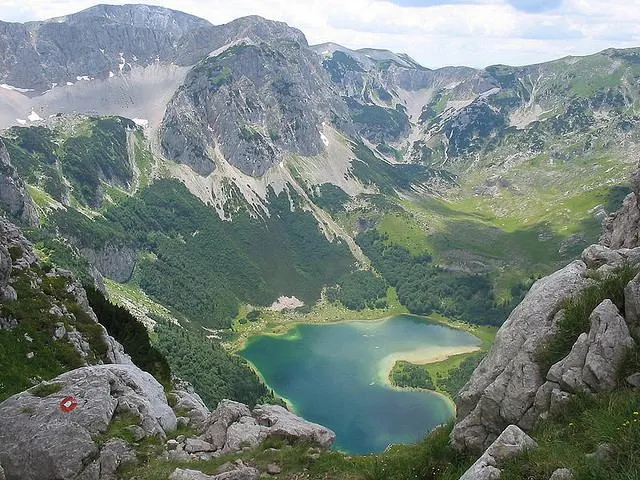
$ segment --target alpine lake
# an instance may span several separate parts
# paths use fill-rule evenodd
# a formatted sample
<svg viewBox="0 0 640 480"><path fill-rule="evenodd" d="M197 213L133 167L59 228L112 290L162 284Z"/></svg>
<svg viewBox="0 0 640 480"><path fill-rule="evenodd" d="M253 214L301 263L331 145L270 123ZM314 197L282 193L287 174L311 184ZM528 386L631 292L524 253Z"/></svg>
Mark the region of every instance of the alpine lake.
<svg viewBox="0 0 640 480"><path fill-rule="evenodd" d="M447 422L456 412L451 399L433 391L412 389L401 389L391 385L388 378L389 372L398 359L420 364L442 360L451 355L472 351L479 348L481 341L470 333L419 317L408 315L398 315L387 319L375 321L353 321L325 324L303 324L295 326L284 335L261 335L250 338L239 354L251 363L271 389L286 400L295 413L334 430L336 434L334 448L351 454L364 454L383 451L389 444L418 442L436 426Z"/></svg>

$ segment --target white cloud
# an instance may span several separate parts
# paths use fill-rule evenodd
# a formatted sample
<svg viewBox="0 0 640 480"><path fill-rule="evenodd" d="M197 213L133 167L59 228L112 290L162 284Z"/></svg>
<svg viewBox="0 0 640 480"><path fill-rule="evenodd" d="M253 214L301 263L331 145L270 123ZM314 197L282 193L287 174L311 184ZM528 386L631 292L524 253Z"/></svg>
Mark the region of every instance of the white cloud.
<svg viewBox="0 0 640 480"><path fill-rule="evenodd" d="M240 0L215 4L208 0L148 0L148 3L177 9L203 17L216 24L224 23L241 16L255 14L285 22L302 30L312 44L332 41L353 48L371 47L384 48L407 53L428 67L459 64L479 67L497 63L524 64L548 60L568 55L587 54L610 47L640 46L640 0L565 0L560 7L537 13L527 13L512 6L505 0L474 0L469 2L425 7L403 7L389 1L377 0L304 0L297 2L281 0ZM5 20L20 21L65 15L91 6L95 0L0 0L0 17ZM111 0L112 3L126 3L131 0Z"/></svg>

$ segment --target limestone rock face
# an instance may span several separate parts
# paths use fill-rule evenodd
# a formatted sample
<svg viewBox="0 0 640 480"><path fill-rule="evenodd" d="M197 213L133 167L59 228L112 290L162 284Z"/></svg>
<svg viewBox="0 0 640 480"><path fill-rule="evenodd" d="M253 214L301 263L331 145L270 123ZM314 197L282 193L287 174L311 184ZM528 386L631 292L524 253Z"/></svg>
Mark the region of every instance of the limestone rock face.
<svg viewBox="0 0 640 480"><path fill-rule="evenodd" d="M460 478L460 480L494 480L499 478L501 473L499 467L500 463L508 459L519 455L526 450L537 448L537 443L519 428L514 425L510 425L505 429L483 454Z"/></svg>
<svg viewBox="0 0 640 480"><path fill-rule="evenodd" d="M133 272L137 259L138 253L132 248L125 246L116 246L109 243L98 250L87 248L82 248L81 252L100 273L103 276L119 282L125 282L129 280Z"/></svg>
<svg viewBox="0 0 640 480"><path fill-rule="evenodd" d="M186 164L205 177L227 162L247 175L258 177L283 160L287 154L307 156L318 155L326 151L321 132L323 122L330 123L337 117L347 124L349 116L345 102L332 88L328 73L324 70L302 36L294 35L295 30L289 28L284 37L273 37L267 42L252 44L240 41L228 48L212 53L189 72L183 84L168 104L160 132L161 144L167 158Z"/></svg>
<svg viewBox="0 0 640 480"><path fill-rule="evenodd" d="M175 410L186 412L186 416L190 419L190 423L197 429L201 429L204 428L210 413L208 409L198 394L194 392L181 389L175 389L173 392L177 399Z"/></svg>
<svg viewBox="0 0 640 480"><path fill-rule="evenodd" d="M604 232L599 242L611 248L620 248L624 247L631 248L636 247L640 245L640 207L638 203L638 197L636 192L632 192L624 199L622 207L619 211L612 214L603 221Z"/></svg>
<svg viewBox="0 0 640 480"><path fill-rule="evenodd" d="M624 316L632 336L638 341L640 341L640 273L629 282L624 291L625 305L625 309Z"/></svg>
<svg viewBox="0 0 640 480"><path fill-rule="evenodd" d="M293 414L281 406L277 405L258 405L253 411L253 415L260 425L268 427L269 431L268 436L273 437L284 438L288 440L302 440L317 444L324 447L329 447L335 439L335 433L332 431L320 425L309 422Z"/></svg>
<svg viewBox="0 0 640 480"><path fill-rule="evenodd" d="M586 386L583 379L583 372L585 361L589 348L588 333L582 333L573 346L571 352L563 359L551 367L547 375L547 379L551 382L557 383L563 388L570 391L577 391L584 390Z"/></svg>
<svg viewBox="0 0 640 480"><path fill-rule="evenodd" d="M588 338L589 344L589 349L586 356L583 377L586 384L595 392L612 391L616 386L616 373L628 349L634 347L634 342L630 335L624 318L620 315L616 306L609 300L604 300L594 311L590 317L591 327Z"/></svg>
<svg viewBox="0 0 640 480"><path fill-rule="evenodd" d="M0 462L3 466L8 480L101 479L111 477L101 476L101 472L114 472L118 465L132 459L128 447L115 440L100 447L91 437L106 431L114 416L125 413L137 416L139 425L149 435L165 436L165 432L176 429L176 417L167 403L163 388L152 376L133 365L98 365L73 370L57 377L49 383L60 390L40 398L36 387L11 397L0 404ZM60 402L67 397L72 397L78 405L70 412L64 412Z"/></svg>
<svg viewBox="0 0 640 480"><path fill-rule="evenodd" d="M588 334L584 333L580 335L569 354L563 359L551 367L547 375L548 380L559 383L562 388L570 392L586 391L595 392L612 391L616 386L616 372L628 349L633 347L634 343L629 333L625 320L619 313L617 308L608 298L595 308L590 317L591 328Z"/></svg>
<svg viewBox="0 0 640 480"><path fill-rule="evenodd" d="M3 22L0 26L0 49L6 53L0 65L0 77L4 83L24 88L34 89L38 93L50 88L52 83L63 85L67 82L77 82L79 77L108 78L110 72L128 71L133 63L141 66L170 61L184 65L192 64L207 53L212 40L207 33L212 26L207 21L188 15L162 8L139 5L120 8L106 5L100 5L75 14L53 20L23 24Z"/></svg>
<svg viewBox="0 0 640 480"><path fill-rule="evenodd" d="M37 226L39 222L37 211L23 181L18 175L16 170L12 164L9 154L3 142L0 140L0 211L3 210L10 216L29 226Z"/></svg>
<svg viewBox="0 0 640 480"><path fill-rule="evenodd" d="M563 302L591 283L583 275L587 268L583 261L575 261L558 271L536 282L522 302L511 314L499 331L492 347L461 392L457 403L458 421L452 432L452 442L455 447L480 452L490 444L510 423L526 428L533 426L533 420L528 413L534 403L537 391L545 381L544 375L535 362L535 355L539 346L549 338L561 314L560 309Z"/></svg>
<svg viewBox="0 0 640 480"><path fill-rule="evenodd" d="M227 443L227 431L231 425L245 418L245 424L252 418L250 410L246 405L228 400L222 400L214 412L212 413L207 421L202 438L215 446L216 450L230 449Z"/></svg>

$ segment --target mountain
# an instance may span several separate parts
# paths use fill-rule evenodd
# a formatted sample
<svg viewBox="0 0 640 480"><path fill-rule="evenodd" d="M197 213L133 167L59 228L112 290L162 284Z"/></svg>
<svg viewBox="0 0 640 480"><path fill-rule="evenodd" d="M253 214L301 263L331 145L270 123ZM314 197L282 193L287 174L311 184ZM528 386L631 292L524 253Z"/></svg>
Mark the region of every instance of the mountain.
<svg viewBox="0 0 640 480"><path fill-rule="evenodd" d="M406 55L375 49L352 50L333 44L309 46L302 32L282 23L251 16L218 26L180 12L141 5L101 6L61 18L23 24L3 24L0 108L7 190L4 209L27 224L43 224L32 238L66 252L57 256L83 268L86 278L98 278L86 261L110 280L132 282L158 300L190 316L194 313L186 298L198 298L201 315L226 325L244 303L267 306L281 296L296 296L311 305L319 299L323 285L341 285L350 271L371 264L356 237L371 227L411 255L429 254L438 268L430 270L441 282L478 283L478 275L488 275L493 291L489 298L494 305L518 301L519 281L547 273L576 254L597 236L600 218L620 203L637 146L637 51L618 50L526 67L493 66L483 70L461 67L428 70ZM232 262L217 262L220 272L193 271L189 257L204 223L214 229L206 234L227 239L224 257L234 252ZM164 210L162 225L139 211L164 207L162 195L169 195L190 211L203 209L206 220ZM196 276L185 284L192 295L185 297L159 281L171 271ZM261 255L256 239L265 235L274 255ZM257 280L247 291L240 271ZM305 252L300 239L318 246ZM319 257L333 251L323 269ZM298 222L299 233L292 237L291 222ZM427 301L411 310L426 312Z"/></svg>
<svg viewBox="0 0 640 480"><path fill-rule="evenodd" d="M377 49L352 50L333 43L310 46L300 30L253 15L220 25L161 7L100 5L66 17L22 24L0 22L0 257L0 355L7 368L0 376L0 441L0 478L171 478L194 478L192 459L215 478L257 477L260 470L321 478L448 478L488 476L547 479L558 469L570 468L577 473L612 471L622 479L637 457L637 370L638 180L628 181L639 156L639 49L613 50L531 66L427 69L406 55ZM350 316L379 318L398 311L438 315L467 324L501 326L493 346L472 375L477 356L456 370L456 384L471 376L457 398L457 421L414 446L395 446L379 456L353 458L302 444L287 449L280 439L310 432L326 446L331 433L293 418L278 407L254 405L277 400L246 363L230 352L252 331L279 331L291 322ZM60 392L100 403L76 424L59 412ZM173 382L171 373L193 384L201 399ZM32 470L40 457L30 451L43 452L49 471ZM61 438L39 431L44 422ZM258 450L217 457L249 446ZM596 244L604 220L602 245Z"/></svg>

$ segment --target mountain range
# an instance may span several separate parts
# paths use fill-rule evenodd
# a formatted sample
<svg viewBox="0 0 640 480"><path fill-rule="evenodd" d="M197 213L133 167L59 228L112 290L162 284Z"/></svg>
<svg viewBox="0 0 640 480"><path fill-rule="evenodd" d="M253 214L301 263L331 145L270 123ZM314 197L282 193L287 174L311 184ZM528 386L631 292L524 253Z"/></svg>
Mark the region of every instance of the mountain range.
<svg viewBox="0 0 640 480"><path fill-rule="evenodd" d="M366 478L387 478L392 467L400 478L457 478L471 465L467 478L495 478L498 463L507 478L547 478L568 461L582 473L599 461L599 472L614 468L627 472L637 456L637 430L627 417L637 415L638 349L638 180L630 181L640 150L640 49L614 50L527 66L425 68L405 54L370 48L354 50L332 43L310 46L301 30L253 15L220 26L174 10L144 5L98 6L64 17L24 24L0 22L0 215L0 294L0 364L10 366L0 377L0 395L8 441L0 443L0 478L61 478L72 465L68 478L113 478L133 456L137 478L203 478L176 467L231 451L277 475L269 462L283 463L293 476L303 467L320 475L366 470ZM279 401L237 352L239 344L257 332L280 332L292 323L382 317L407 312L442 319L480 334L501 328L491 349L456 363L449 393L458 396L458 423L440 429L421 444L356 459L302 444L287 453L278 436L313 437L324 448L332 442L331 432L272 407L219 402L226 397L253 405ZM80 429L81 447L72 453L64 442L38 431L60 391L83 398L98 391L102 404ZM30 449L42 437L61 451L42 474ZM619 425L630 435L606 431L616 446L582 462L584 448L601 450L602 425ZM515 424L535 436L542 446L529 462L503 463L512 453L535 444ZM258 468L238 461L215 478L258 478ZM242 452L264 440L259 454ZM551 415L565 409L571 424ZM558 437L576 451L558 450ZM477 463L461 452L482 453Z"/></svg>
<svg viewBox="0 0 640 480"><path fill-rule="evenodd" d="M487 275L493 287L492 302L508 304L518 281L546 273L582 249L598 235L600 219L620 203L638 148L640 49L614 50L525 67L492 66L483 70L461 67L426 69L406 55L375 49L352 50L332 43L309 46L302 32L283 23L248 16L220 26L177 11L143 5L97 6L72 15L39 22L0 23L0 119L4 171L3 209L28 225L42 225L36 235L71 250L57 256L88 264L85 274L128 283L186 315L194 314L160 279L171 273L192 276L195 285L207 285L208 295L191 287L204 316L230 319L244 302L268 305L280 296L295 296L311 306L320 296L321 286L336 283L352 269L369 268L370 260L355 239L371 227L413 255L427 253L450 275ZM202 234L224 239L226 253L210 252L210 260L235 252L232 262L217 262L219 270L194 273L188 257ZM253 239L264 235L275 254L263 257ZM240 270L262 280L248 289L241 287ZM143 217L151 206L164 209L164 222ZM292 234L292 222L302 233Z"/></svg>

